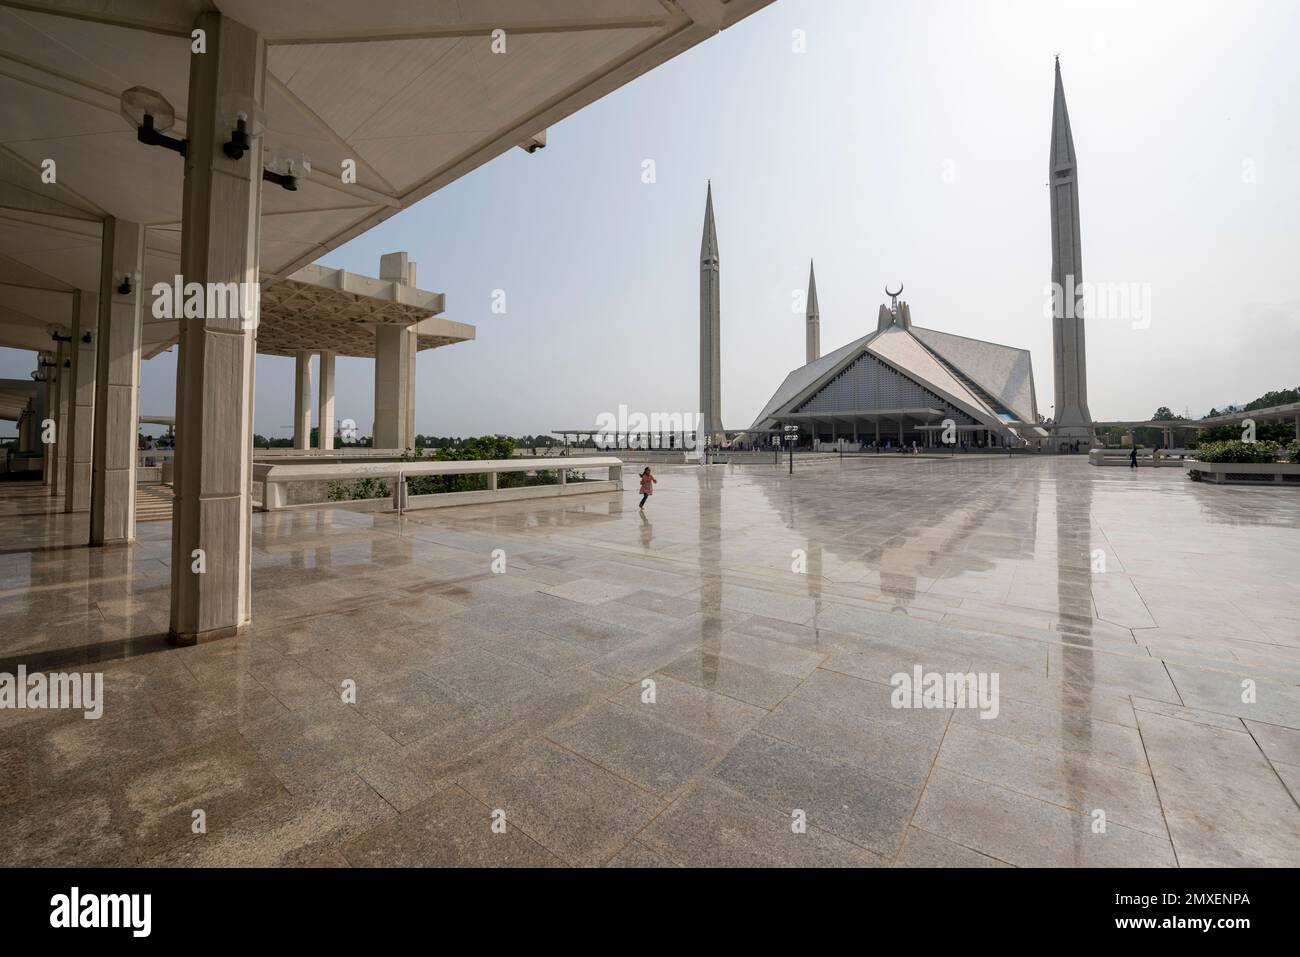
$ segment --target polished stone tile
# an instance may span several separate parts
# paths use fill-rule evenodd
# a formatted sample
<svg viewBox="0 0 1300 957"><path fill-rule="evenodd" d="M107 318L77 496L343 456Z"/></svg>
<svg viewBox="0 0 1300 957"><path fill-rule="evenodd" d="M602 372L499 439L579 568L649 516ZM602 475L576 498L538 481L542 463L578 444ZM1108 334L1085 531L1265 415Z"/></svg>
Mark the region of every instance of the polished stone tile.
<svg viewBox="0 0 1300 957"><path fill-rule="evenodd" d="M833 761L866 771L908 787L919 788L928 774L939 749L938 740L917 735L895 724L884 723L857 713L824 707L796 693L786 699L758 723L757 730L764 734L817 753Z"/></svg>
<svg viewBox="0 0 1300 957"><path fill-rule="evenodd" d="M750 733L735 746L712 772L720 781L760 803L789 815L797 809L806 812L808 823L878 854L889 859L897 850L916 803L919 788L904 786L863 770L836 762L822 754L765 735Z"/></svg>
<svg viewBox="0 0 1300 957"><path fill-rule="evenodd" d="M605 864L606 867L627 868L670 868L676 866L671 860L651 850L640 842L632 841L627 845Z"/></svg>
<svg viewBox="0 0 1300 957"><path fill-rule="evenodd" d="M764 709L662 674L652 675L653 687L648 689L643 683L632 683L611 699L628 709L641 711L651 719L710 742L723 745L732 743L749 730L767 713ZM653 700L647 700L647 693L653 690Z"/></svg>
<svg viewBox="0 0 1300 957"><path fill-rule="evenodd" d="M977 729L974 724L954 723L948 730L936 762L937 766L1044 801L1086 813L1102 810L1109 821L1162 837L1166 832L1156 791L1149 773L1099 763L1078 752L1054 750L1046 740L1034 745Z"/></svg>
<svg viewBox="0 0 1300 957"><path fill-rule="evenodd" d="M1300 862L1300 820L1294 800L1250 734L1216 728L1141 711L1137 715L1173 844L1181 866L1297 866Z"/></svg>
<svg viewBox="0 0 1300 957"><path fill-rule="evenodd" d="M1010 864L1027 867L1175 867L1175 860L1167 837L1163 838L1108 822L1105 833L1094 833L1092 816L1078 812L943 769L936 769L930 778L913 820L915 826L961 845Z"/></svg>
<svg viewBox="0 0 1300 957"><path fill-rule="evenodd" d="M1246 726L1270 762L1296 765L1300 765L1300 729L1277 726L1255 721L1246 721Z"/></svg>
<svg viewBox="0 0 1300 957"><path fill-rule="evenodd" d="M396 817L396 812L354 775L344 773L327 785L303 795L290 796L263 806L237 820L227 827L194 837L187 842L146 861L149 866L230 867L278 867L306 865L362 834Z"/></svg>
<svg viewBox="0 0 1300 957"><path fill-rule="evenodd" d="M893 866L912 868L996 868L1011 866L1003 862L915 827L909 827L903 847Z"/></svg>
<svg viewBox="0 0 1300 957"><path fill-rule="evenodd" d="M462 787L490 808L503 810L507 826L516 826L569 864L597 865L609 859L658 813L663 805L658 798L597 765L550 742L540 741L459 779Z"/></svg>
<svg viewBox="0 0 1300 957"><path fill-rule="evenodd" d="M745 867L802 866L872 867L881 865L881 858L810 823L801 833L794 831L792 812L774 809L713 777L706 777L659 815L638 837L650 851L678 865L692 867Z"/></svg>
<svg viewBox="0 0 1300 957"><path fill-rule="evenodd" d="M545 867L561 864L555 857L517 828L506 826L503 831L494 831L491 809L458 787L452 785L422 803L404 812L394 820L371 830L340 848L339 852L350 865L362 867Z"/></svg>
<svg viewBox="0 0 1300 957"><path fill-rule="evenodd" d="M653 793L665 795L678 791L686 782L720 758L725 748L652 718L653 705L624 706L612 703L602 703L594 706L573 721L550 730L547 735L550 740Z"/></svg>
<svg viewBox="0 0 1300 957"><path fill-rule="evenodd" d="M751 665L722 654L718 650L699 648L687 652L660 669L663 674L714 692L767 709L774 707L801 683L799 678L785 673Z"/></svg>

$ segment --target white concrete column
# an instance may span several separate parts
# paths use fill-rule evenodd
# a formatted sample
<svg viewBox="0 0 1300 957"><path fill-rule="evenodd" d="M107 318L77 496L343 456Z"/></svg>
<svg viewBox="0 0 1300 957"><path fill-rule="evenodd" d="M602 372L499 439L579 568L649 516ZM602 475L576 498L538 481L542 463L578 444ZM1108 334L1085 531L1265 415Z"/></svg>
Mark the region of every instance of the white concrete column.
<svg viewBox="0 0 1300 957"><path fill-rule="evenodd" d="M404 443L403 447L414 447L416 431L416 402L418 339L416 328L412 325L408 328L406 408ZM408 258L406 264L405 285L416 287L417 264Z"/></svg>
<svg viewBox="0 0 1300 957"><path fill-rule="evenodd" d="M318 436L320 449L329 450L334 449L335 433L335 363L336 353L322 350L319 354Z"/></svg>
<svg viewBox="0 0 1300 957"><path fill-rule="evenodd" d="M52 364L43 367L44 381L40 387L42 398L35 427L36 431L35 439L41 446L43 451L42 472L42 484L52 492L55 480L57 447L55 442L46 442L46 421L52 419L57 427L57 394L58 384L57 349L38 353L38 361L45 360Z"/></svg>
<svg viewBox="0 0 1300 957"><path fill-rule="evenodd" d="M265 102L266 46L261 36L239 23L212 11L199 14L195 26L206 31L207 53L191 55L187 112L188 154L185 161L181 269L185 282L239 282L241 316L181 319L177 375L175 484L174 488L170 633L175 642L185 644L232 635L251 620L251 510L252 432L257 308L253 290L258 282L263 140L258 136L240 160L226 158L221 147L230 133L219 124L218 103L228 97L243 97L259 108Z"/></svg>
<svg viewBox="0 0 1300 957"><path fill-rule="evenodd" d="M311 439L310 435L312 412L311 351L300 350L295 355L294 429L293 440L295 449L306 450L311 448Z"/></svg>
<svg viewBox="0 0 1300 957"><path fill-rule="evenodd" d="M418 336L413 325L407 329L406 359L407 363L406 388L406 410L404 422L403 448L411 448L415 447L416 426L416 399Z"/></svg>
<svg viewBox="0 0 1300 957"><path fill-rule="evenodd" d="M68 454L71 444L68 432L68 407L70 399L71 364L69 343L59 342L56 349L57 377L55 392L56 411L52 417L56 425L54 435L55 441L53 445L54 472L51 484L51 494L57 499L66 495Z"/></svg>
<svg viewBox="0 0 1300 957"><path fill-rule="evenodd" d="M96 356L93 463L90 505L90 545L126 544L135 540L135 522L139 373L142 327L144 228L138 224L109 218L104 222L99 301L99 332ZM128 291L122 292L123 282L129 283Z"/></svg>
<svg viewBox="0 0 1300 957"><path fill-rule="evenodd" d="M35 413L34 409L35 401L30 399L26 407L23 411L18 422L19 431L18 440L20 451L30 451L34 446L32 439L33 435L33 424Z"/></svg>
<svg viewBox="0 0 1300 957"><path fill-rule="evenodd" d="M375 416L373 446L377 448L407 448L414 446L414 390L416 337L413 330L403 326L378 325L375 334ZM381 255L380 278L404 285L412 284L412 266L406 252Z"/></svg>
<svg viewBox="0 0 1300 957"><path fill-rule="evenodd" d="M383 449L401 449L413 444L413 432L408 423L411 336L403 325L377 325L375 332L375 415L373 447Z"/></svg>
<svg viewBox="0 0 1300 957"><path fill-rule="evenodd" d="M98 335L98 294L90 291L76 290L73 294L72 342L67 344L71 365L69 371L67 418L67 438L69 442L66 463L66 479L64 493L64 512L88 512L90 505L94 407L95 395L95 357Z"/></svg>

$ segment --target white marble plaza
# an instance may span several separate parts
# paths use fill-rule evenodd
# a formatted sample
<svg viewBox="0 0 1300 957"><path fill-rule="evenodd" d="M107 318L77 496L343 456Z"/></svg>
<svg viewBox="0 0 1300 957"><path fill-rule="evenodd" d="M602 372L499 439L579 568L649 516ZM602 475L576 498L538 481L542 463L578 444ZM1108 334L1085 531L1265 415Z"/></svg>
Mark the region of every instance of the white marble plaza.
<svg viewBox="0 0 1300 957"><path fill-rule="evenodd" d="M106 699L98 722L70 712L0 711L0 864L375 864L1196 866L1300 864L1300 611L1293 580L1300 547L1300 497L1294 491L1196 485L1179 469L1091 469L1083 457L878 457L822 465L666 468L643 514L632 491L391 515L324 509L253 516L253 624L243 636L182 649L167 645L170 523L142 522L135 546L85 549L85 516L49 510L49 497L11 485L0 491L0 672L27 665L104 671ZM985 719L978 708L893 708L891 678L915 669L999 676L997 717ZM191 833L191 809L205 809L208 833ZM506 833L492 833L493 811L505 812ZM347 682L356 682L356 704L341 700Z"/></svg>

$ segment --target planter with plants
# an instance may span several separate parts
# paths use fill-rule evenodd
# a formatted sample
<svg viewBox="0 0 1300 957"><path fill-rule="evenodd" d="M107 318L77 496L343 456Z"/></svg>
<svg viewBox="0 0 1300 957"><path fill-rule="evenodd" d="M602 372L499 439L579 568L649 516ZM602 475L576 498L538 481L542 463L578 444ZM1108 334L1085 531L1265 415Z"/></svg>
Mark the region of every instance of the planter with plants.
<svg viewBox="0 0 1300 957"><path fill-rule="evenodd" d="M1234 440L1221 442L1206 442L1199 447L1197 461L1189 466L1188 475L1194 481L1206 481L1218 484L1252 484L1300 487L1300 463L1296 460L1300 447L1294 442L1284 445L1270 441L1248 442Z"/></svg>

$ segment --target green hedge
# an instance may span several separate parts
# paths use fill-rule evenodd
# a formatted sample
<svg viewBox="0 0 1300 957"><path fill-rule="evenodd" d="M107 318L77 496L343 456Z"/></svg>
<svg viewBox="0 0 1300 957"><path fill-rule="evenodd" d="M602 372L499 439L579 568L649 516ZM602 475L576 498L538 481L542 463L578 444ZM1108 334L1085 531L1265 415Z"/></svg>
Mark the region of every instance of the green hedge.
<svg viewBox="0 0 1300 957"><path fill-rule="evenodd" d="M1281 453L1289 455L1294 462L1294 453L1289 450L1282 450L1276 442L1252 442L1234 441L1203 443L1198 451L1198 461L1209 463L1268 464L1279 460Z"/></svg>
<svg viewBox="0 0 1300 957"><path fill-rule="evenodd" d="M330 481L327 486L327 500L332 502L374 499L389 497L392 493L387 481L382 479L367 478L351 482L341 481Z"/></svg>

